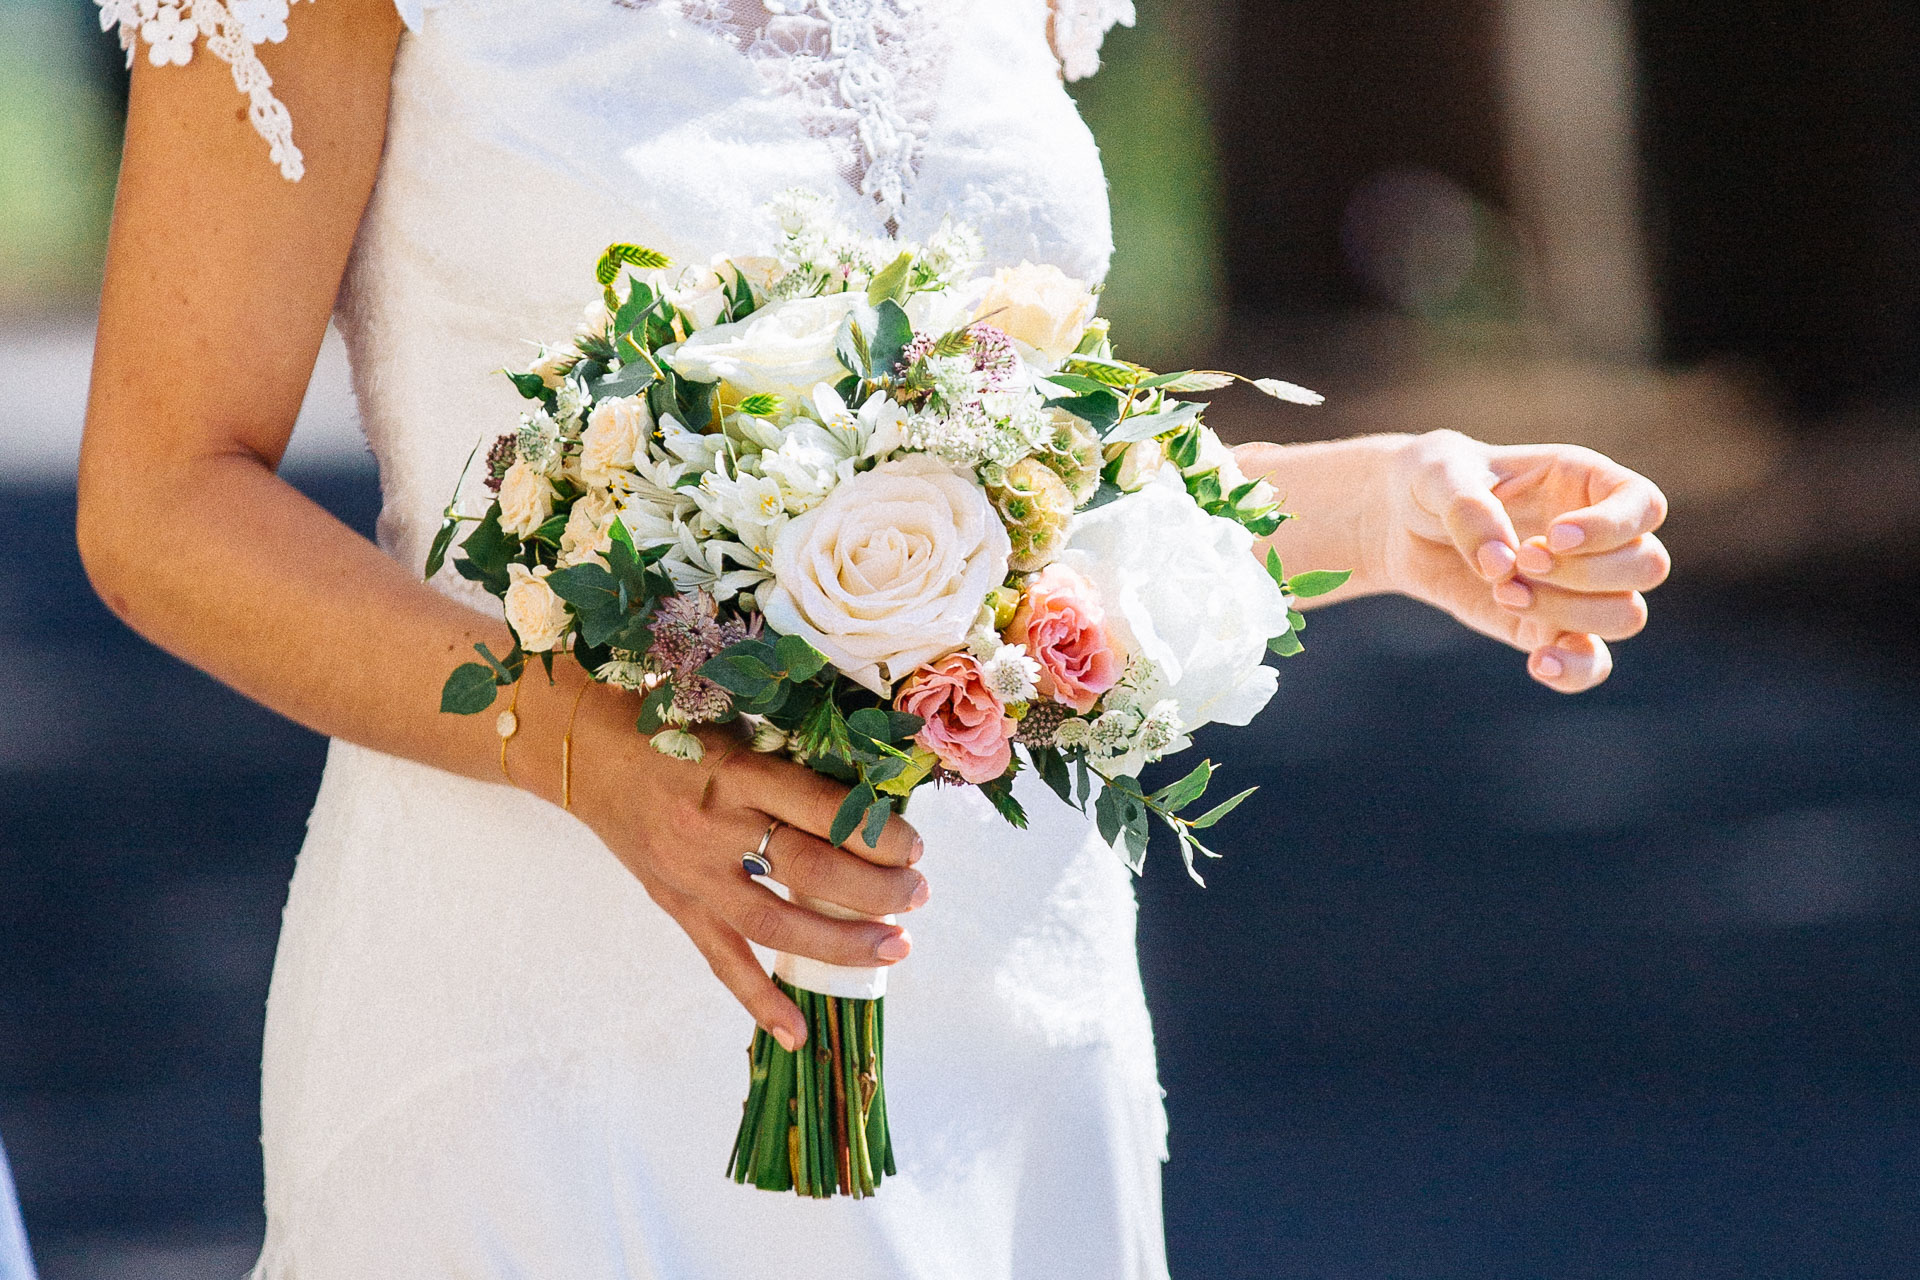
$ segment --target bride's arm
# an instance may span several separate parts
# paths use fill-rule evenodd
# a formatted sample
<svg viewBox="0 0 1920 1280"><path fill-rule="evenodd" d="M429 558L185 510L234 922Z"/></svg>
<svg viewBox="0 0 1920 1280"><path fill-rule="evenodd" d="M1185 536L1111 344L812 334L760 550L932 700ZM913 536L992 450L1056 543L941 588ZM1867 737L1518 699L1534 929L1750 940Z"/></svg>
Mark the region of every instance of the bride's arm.
<svg viewBox="0 0 1920 1280"><path fill-rule="evenodd" d="M1563 692L1579 692L1603 681L1612 669L1607 642L1636 635L1648 619L1644 593L1664 582L1671 564L1655 533L1668 511L1665 497L1651 481L1588 449L1565 445L1493 447L1448 430L1418 435L1385 435L1305 445L1247 444L1234 451L1245 474L1268 477L1294 518L1267 540L1290 570L1349 567L1354 576L1343 589L1304 604L1315 605L1366 594L1396 591L1442 608L1467 625L1529 654L1528 671L1538 682Z"/></svg>
<svg viewBox="0 0 1920 1280"><path fill-rule="evenodd" d="M476 778L502 780L494 717L439 714L443 678L480 641L503 653L513 643L505 626L433 591L276 476L380 160L398 23L391 0L336 0L293 7L288 41L268 51L276 90L293 115L307 170L299 183L283 179L248 122L227 67L209 55L174 68L137 63L107 263L80 475L78 541L89 576L111 609L149 639L311 729ZM797 1042L805 1023L765 977L742 937L850 966L890 962L905 953L904 933L880 922L840 922L787 904L742 874L739 859L776 816L788 823L770 851L779 877L810 895L878 914L924 901L916 836L897 818L876 849L854 858L823 843L840 790L799 765L717 748L703 766L670 760L644 745L628 695L595 685L580 704L574 737L573 806L693 937L720 976L769 1031ZM524 680L508 759L514 783L557 803L563 735L584 675L568 660L553 687L542 675Z"/></svg>

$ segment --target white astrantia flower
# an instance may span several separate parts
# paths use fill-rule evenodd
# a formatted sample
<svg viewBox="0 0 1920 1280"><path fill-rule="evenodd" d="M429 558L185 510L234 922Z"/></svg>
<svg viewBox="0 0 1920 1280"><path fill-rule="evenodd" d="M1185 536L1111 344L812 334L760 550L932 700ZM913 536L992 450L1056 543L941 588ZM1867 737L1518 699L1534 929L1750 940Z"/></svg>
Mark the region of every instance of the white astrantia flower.
<svg viewBox="0 0 1920 1280"><path fill-rule="evenodd" d="M558 423L543 409L530 414L523 414L516 435L516 449L518 458L541 475L552 475L558 472L564 457L563 433Z"/></svg>
<svg viewBox="0 0 1920 1280"><path fill-rule="evenodd" d="M1210 721L1245 725L1273 697L1277 674L1263 663L1267 641L1290 626L1281 593L1253 553L1253 536L1236 522L1207 515L1194 503L1177 471L1165 467L1145 488L1075 517L1061 560L1091 581L1106 607L1107 624L1123 647L1158 667L1158 679L1140 705L1167 698L1178 702L1187 733Z"/></svg>
<svg viewBox="0 0 1920 1280"><path fill-rule="evenodd" d="M1028 702L1034 698L1041 667L1022 647L1002 644L980 665L984 684L1005 703Z"/></svg>
<svg viewBox="0 0 1920 1280"><path fill-rule="evenodd" d="M647 663L630 654L618 656L600 665L593 673L596 680L628 691L645 692L651 688L655 674Z"/></svg>
<svg viewBox="0 0 1920 1280"><path fill-rule="evenodd" d="M699 739L681 728L668 728L655 733L650 740L655 749L665 755L685 761L698 763L703 757L705 751Z"/></svg>
<svg viewBox="0 0 1920 1280"><path fill-rule="evenodd" d="M1070 716L1062 721L1053 733L1054 744L1061 749L1071 750L1088 747L1092 739L1092 724L1089 720L1076 716Z"/></svg>
<svg viewBox="0 0 1920 1280"><path fill-rule="evenodd" d="M581 419L589 403L587 395L578 383L571 379L562 379L554 390L555 402L554 416L564 435L568 437L577 436L581 429Z"/></svg>

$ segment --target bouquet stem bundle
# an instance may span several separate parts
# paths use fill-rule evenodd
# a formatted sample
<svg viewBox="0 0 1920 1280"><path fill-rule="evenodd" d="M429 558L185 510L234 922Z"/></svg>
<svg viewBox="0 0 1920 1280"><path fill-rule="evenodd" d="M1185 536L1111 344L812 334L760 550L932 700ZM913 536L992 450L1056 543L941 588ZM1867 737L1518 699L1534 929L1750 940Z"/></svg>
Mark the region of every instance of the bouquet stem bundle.
<svg viewBox="0 0 1920 1280"><path fill-rule="evenodd" d="M757 1030L750 1049L751 1087L727 1172L736 1182L816 1198L844 1194L859 1198L872 1195L881 1179L896 1172L886 1110L882 1066L885 997L868 1000L808 992L776 977L776 985L798 1005L807 1021L809 1039L796 1051L787 1051L764 1030Z"/></svg>

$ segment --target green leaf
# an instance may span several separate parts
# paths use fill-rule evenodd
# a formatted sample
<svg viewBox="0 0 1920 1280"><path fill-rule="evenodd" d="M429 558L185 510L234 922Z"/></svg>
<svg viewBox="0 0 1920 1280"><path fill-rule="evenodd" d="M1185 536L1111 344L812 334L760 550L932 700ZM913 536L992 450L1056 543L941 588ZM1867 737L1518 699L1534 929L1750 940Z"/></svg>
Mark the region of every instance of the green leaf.
<svg viewBox="0 0 1920 1280"><path fill-rule="evenodd" d="M524 398L534 400L545 400L550 393L541 375L535 373L507 371L508 378Z"/></svg>
<svg viewBox="0 0 1920 1280"><path fill-rule="evenodd" d="M1091 773L1084 751L1073 759L1076 781L1076 803L1083 813L1091 790Z"/></svg>
<svg viewBox="0 0 1920 1280"><path fill-rule="evenodd" d="M865 843L871 848L877 848L878 842L889 818L893 812L893 799L883 796L876 799L866 810L863 824L862 837Z"/></svg>
<svg viewBox="0 0 1920 1280"><path fill-rule="evenodd" d="M998 813L1016 829L1025 830L1028 825L1028 817L1023 807L1013 794L1011 776L1005 776L980 785L980 790L990 801Z"/></svg>
<svg viewBox="0 0 1920 1280"><path fill-rule="evenodd" d="M1332 571L1326 570L1315 570L1295 575L1286 581L1285 588L1289 594L1302 599L1324 595L1344 585L1352 576L1351 570Z"/></svg>
<svg viewBox="0 0 1920 1280"><path fill-rule="evenodd" d="M1048 407L1061 409L1085 421L1096 435L1104 436L1118 420L1122 406L1121 398L1112 391L1103 389L1102 391L1065 399L1048 400Z"/></svg>
<svg viewBox="0 0 1920 1280"><path fill-rule="evenodd" d="M709 660L700 667L699 673L734 694L757 701L767 696L770 690L779 683L778 677L766 664L752 655L729 650Z"/></svg>
<svg viewBox="0 0 1920 1280"><path fill-rule="evenodd" d="M671 680L663 682L647 692L643 698L637 726L640 733L650 736L665 727L667 711L672 702L674 691Z"/></svg>
<svg viewBox="0 0 1920 1280"><path fill-rule="evenodd" d="M443 522L431 544L423 575L424 579L431 579L440 571L445 562L446 554L458 529L460 521L450 516Z"/></svg>
<svg viewBox="0 0 1920 1280"><path fill-rule="evenodd" d="M1110 481L1102 480L1091 497L1079 510L1088 511L1101 507L1126 495L1124 491Z"/></svg>
<svg viewBox="0 0 1920 1280"><path fill-rule="evenodd" d="M1197 422L1183 430L1168 443L1167 452L1168 458L1178 467L1184 470L1195 465L1198 461L1202 438Z"/></svg>
<svg viewBox="0 0 1920 1280"><path fill-rule="evenodd" d="M1124 821L1120 803L1120 794L1115 787L1106 784L1101 790L1095 802L1096 824L1102 840L1111 846L1119 839Z"/></svg>
<svg viewBox="0 0 1920 1280"><path fill-rule="evenodd" d="M595 280L604 287L613 285L622 264L644 270L660 269L671 265L671 259L656 251L630 243L615 243L609 245L600 257L595 269Z"/></svg>
<svg viewBox="0 0 1920 1280"><path fill-rule="evenodd" d="M923 718L907 713L889 709L888 714L891 726L891 741L901 743L912 739L923 727L925 723Z"/></svg>
<svg viewBox="0 0 1920 1280"><path fill-rule="evenodd" d="M557 549L569 519L569 512L563 511L555 514L535 530L531 536L532 540L540 541Z"/></svg>
<svg viewBox="0 0 1920 1280"><path fill-rule="evenodd" d="M1303 632L1307 626L1307 619L1304 613L1297 611L1290 611L1289 616L1290 629L1296 633Z"/></svg>
<svg viewBox="0 0 1920 1280"><path fill-rule="evenodd" d="M1267 571L1274 582L1284 590L1286 586L1286 577L1280 557L1274 548L1269 547L1265 564Z"/></svg>
<svg viewBox="0 0 1920 1280"><path fill-rule="evenodd" d="M589 562L552 572L546 578L548 586L562 599L582 615L619 607L619 583L612 573L596 563Z"/></svg>
<svg viewBox="0 0 1920 1280"><path fill-rule="evenodd" d="M1233 375L1219 372L1190 370L1156 376L1139 383L1142 389L1160 388L1170 393L1189 393L1216 390L1229 386L1235 380Z"/></svg>
<svg viewBox="0 0 1920 1280"><path fill-rule="evenodd" d="M510 684L517 680L524 669L526 656L516 643L505 663L495 657L485 643L481 642L473 646L491 670L497 684L503 685Z"/></svg>
<svg viewBox="0 0 1920 1280"><path fill-rule="evenodd" d="M497 685L493 668L480 663L465 663L455 668L444 683L439 708L444 713L471 715L480 713L492 706L497 695Z"/></svg>
<svg viewBox="0 0 1920 1280"><path fill-rule="evenodd" d="M617 337L626 335L643 322L661 300L652 288L644 281L632 280L628 297L614 313L610 328L611 333Z"/></svg>
<svg viewBox="0 0 1920 1280"><path fill-rule="evenodd" d="M913 339L911 324L906 312L895 301L887 300L878 304L876 330L870 349L870 357L867 367L868 376L876 378L890 376L898 366L903 352Z"/></svg>
<svg viewBox="0 0 1920 1280"><path fill-rule="evenodd" d="M1089 377L1109 386L1127 389L1136 388L1142 377L1151 375L1151 371L1124 361L1105 359L1089 355L1076 355L1067 362L1068 369L1073 373Z"/></svg>
<svg viewBox="0 0 1920 1280"><path fill-rule="evenodd" d="M1077 396L1107 392L1108 388L1107 384L1093 378L1069 373L1057 373L1047 376L1046 383L1056 386Z"/></svg>
<svg viewBox="0 0 1920 1280"><path fill-rule="evenodd" d="M795 682L803 682L811 678L827 666L828 659L801 636L783 635L775 643L775 654L778 665L786 674L786 678Z"/></svg>
<svg viewBox="0 0 1920 1280"><path fill-rule="evenodd" d="M1293 631L1289 631L1268 641L1268 648L1277 655L1284 657L1296 656L1304 651L1304 646Z"/></svg>
<svg viewBox="0 0 1920 1280"><path fill-rule="evenodd" d="M879 307L883 302L890 301L897 303L903 301L915 255L910 252L903 252L894 261L874 275L868 287L867 298L869 305Z"/></svg>
<svg viewBox="0 0 1920 1280"><path fill-rule="evenodd" d="M860 826L868 810L879 798L871 785L863 782L850 790L839 807L831 825L828 839L830 844L836 847L843 846Z"/></svg>
<svg viewBox="0 0 1920 1280"><path fill-rule="evenodd" d="M734 265L734 278L727 290L728 302L728 321L739 321L752 314L756 309L751 288L742 272Z"/></svg>
<svg viewBox="0 0 1920 1280"><path fill-rule="evenodd" d="M758 393L744 398L737 407L738 412L760 418L766 418L779 414L784 402L780 396L770 393Z"/></svg>
<svg viewBox="0 0 1920 1280"><path fill-rule="evenodd" d="M1027 754L1038 776L1068 805L1074 804L1071 774L1064 758L1058 750L1051 748L1027 747Z"/></svg>
<svg viewBox="0 0 1920 1280"><path fill-rule="evenodd" d="M841 323L835 342L835 356L854 377L857 385L858 377L868 370L871 358L869 343L854 314L849 313ZM844 400L850 396L850 392L842 390L841 394Z"/></svg>
<svg viewBox="0 0 1920 1280"><path fill-rule="evenodd" d="M1177 812L1200 797L1204 793L1215 767L1210 761L1205 761L1178 781L1160 789L1151 796L1153 803L1170 812Z"/></svg>
<svg viewBox="0 0 1920 1280"><path fill-rule="evenodd" d="M657 380L652 366L643 360L624 364L619 370L590 381L590 389L595 400L638 395L647 390Z"/></svg>
<svg viewBox="0 0 1920 1280"><path fill-rule="evenodd" d="M1247 789L1209 810L1198 818L1186 824L1194 829L1204 829L1212 826L1230 813L1246 799L1260 789L1256 786Z"/></svg>
<svg viewBox="0 0 1920 1280"><path fill-rule="evenodd" d="M1104 442L1110 444L1151 439L1177 429L1195 420L1206 407L1203 403L1194 401L1180 401L1177 408L1150 414L1128 416L1103 436Z"/></svg>
<svg viewBox="0 0 1920 1280"><path fill-rule="evenodd" d="M503 595L509 582L507 566L520 551L521 544L503 531L499 522L500 506L495 502L473 532L460 544L467 559L456 566L462 576L482 583L492 594Z"/></svg>
<svg viewBox="0 0 1920 1280"><path fill-rule="evenodd" d="M888 714L881 709L869 707L855 711L846 718L848 731L885 744L891 740L892 725Z"/></svg>

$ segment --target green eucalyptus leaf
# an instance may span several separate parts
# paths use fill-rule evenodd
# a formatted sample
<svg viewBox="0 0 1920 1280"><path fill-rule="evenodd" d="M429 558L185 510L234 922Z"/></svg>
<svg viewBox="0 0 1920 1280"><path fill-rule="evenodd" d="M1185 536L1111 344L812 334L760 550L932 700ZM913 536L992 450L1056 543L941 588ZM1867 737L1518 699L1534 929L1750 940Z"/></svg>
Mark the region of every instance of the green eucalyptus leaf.
<svg viewBox="0 0 1920 1280"><path fill-rule="evenodd" d="M479 714L492 706L496 698L498 685L492 667L479 663L464 663L454 669L443 685L440 706L441 712L465 715Z"/></svg>
<svg viewBox="0 0 1920 1280"><path fill-rule="evenodd" d="M546 579L548 586L562 599L582 615L604 610L617 610L619 605L619 583L612 573L596 563L589 562L551 572Z"/></svg>
<svg viewBox="0 0 1920 1280"><path fill-rule="evenodd" d="M1103 436L1105 443L1111 444L1151 439L1177 429L1195 420L1206 407L1203 403L1194 401L1180 401L1177 408L1143 415L1128 415Z"/></svg>
<svg viewBox="0 0 1920 1280"><path fill-rule="evenodd" d="M1324 595L1344 585L1352 576L1351 570L1315 570L1300 573L1286 580L1285 588L1289 594L1302 599Z"/></svg>
<svg viewBox="0 0 1920 1280"><path fill-rule="evenodd" d="M862 835L864 842L871 848L876 848L887 823L893 812L893 801L891 797L880 796L865 811Z"/></svg>
<svg viewBox="0 0 1920 1280"><path fill-rule="evenodd" d="M778 666L785 671L787 679L796 682L803 682L811 678L827 666L828 659L801 636L783 635L775 642L775 655Z"/></svg>
<svg viewBox="0 0 1920 1280"><path fill-rule="evenodd" d="M903 352L913 339L911 323L904 309L896 302L889 299L878 304L876 330L870 349L870 356L867 368L868 376L876 378L890 376L898 366Z"/></svg>
<svg viewBox="0 0 1920 1280"><path fill-rule="evenodd" d="M840 805L832 822L828 837L829 843L836 847L843 846L860 826L868 810L879 798L872 786L863 782L851 789Z"/></svg>
<svg viewBox="0 0 1920 1280"><path fill-rule="evenodd" d="M1165 810L1175 813L1201 796L1205 791L1215 767L1209 760L1202 763L1178 781L1160 789L1151 798L1154 804Z"/></svg>
<svg viewBox="0 0 1920 1280"><path fill-rule="evenodd" d="M1304 646L1293 631L1289 631L1268 641L1268 649L1282 657L1296 656L1304 651Z"/></svg>
<svg viewBox="0 0 1920 1280"><path fill-rule="evenodd" d="M442 523L431 545L425 565L423 578L432 579L444 566L445 558L460 523L457 519L449 517Z"/></svg>
<svg viewBox="0 0 1920 1280"><path fill-rule="evenodd" d="M1212 826L1230 813L1260 788L1257 786L1246 789L1211 809L1186 825L1195 829L1204 829Z"/></svg>

